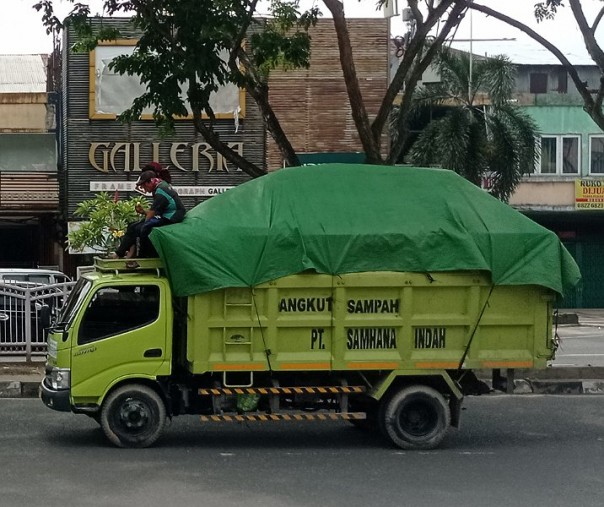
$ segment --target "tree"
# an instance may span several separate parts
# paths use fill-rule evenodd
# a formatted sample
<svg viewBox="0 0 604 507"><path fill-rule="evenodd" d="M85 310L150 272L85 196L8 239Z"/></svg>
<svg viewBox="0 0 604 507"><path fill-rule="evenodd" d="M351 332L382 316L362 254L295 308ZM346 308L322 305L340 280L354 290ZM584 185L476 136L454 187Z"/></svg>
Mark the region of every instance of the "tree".
<svg viewBox="0 0 604 507"><path fill-rule="evenodd" d="M333 17L340 54L340 59L355 124L369 163L380 164L384 163L391 164L396 162L405 144L409 131L408 126L409 114L413 95L418 82L447 37L463 18L467 9L467 3L462 0L425 0L421 9L419 0L407 0L413 16L412 28L409 33L409 38L402 48L402 58L386 92L377 115L371 123L365 109L354 65L354 61L342 3L340 0L323 0ZM396 120L399 134L386 152L382 145L382 138L392 112L395 99L404 90L400 107L397 109ZM382 6L386 0L378 0L378 6Z"/></svg>
<svg viewBox="0 0 604 507"><path fill-rule="evenodd" d="M112 198L107 192L101 192L92 199L80 203L73 214L87 220L81 223L79 228L68 234L68 247L77 250L88 248L94 249L100 254L105 256L116 249L129 223L139 219L135 209L136 204L140 204L147 209L149 205L143 197L133 197L125 201L120 201L116 193Z"/></svg>
<svg viewBox="0 0 604 507"><path fill-rule="evenodd" d="M298 165L298 158L270 105L268 94L268 75L275 67L308 68L310 53L309 27L315 24L320 13L315 7L301 13L298 0L271 0L269 8L271 19L255 18L258 0L104 0L104 12L109 15L123 13L132 15L132 23L142 32L132 55L123 55L113 60L109 67L122 74L138 75L147 91L133 101L132 107L120 115L121 120L128 122L138 119L145 108L154 107L154 119L160 127L170 130L176 117L187 116L191 110L195 127L215 150L244 171L254 177L265 174L266 170L248 161L222 141L215 129L216 116L210 104L210 94L229 82L247 90L259 107L266 126L289 165ZM103 26L96 30L89 21L90 9L88 5L71 0L74 6L64 25L54 14L53 0L41 0L33 8L43 12L43 21L49 33L64 30L70 23L80 38L75 50L92 50L101 40L113 40L120 35L115 28ZM251 40L245 45L246 36ZM181 94L184 86L186 97Z"/></svg>
<svg viewBox="0 0 604 507"><path fill-rule="evenodd" d="M221 141L214 129L214 116L208 100L210 92L223 83L234 83L245 88L259 107L268 131L274 139L287 165L298 165L298 158L270 105L268 79L270 71L278 67L303 68L308 66L310 53L309 27L315 24L320 12L316 6L304 12L299 10L299 0L271 0L269 10L272 19L256 18L258 0L195 0L103 0L106 14L129 13L142 34L133 55L121 57L112 66L120 73L138 73L149 91L134 101L133 107L122 115L123 121L137 119L144 108L150 105L155 106L155 118L158 124L169 127L174 117L186 114L188 104L193 113L195 127L212 147L251 176L263 175L265 171L241 157ZM407 119L412 96L418 81L439 47L468 10L466 0L408 0L413 14L413 31L405 44L403 56L375 118L369 119L356 75L351 45L341 0L322 0L332 15L340 53L340 59L355 125L368 163L394 163L398 158L408 132ZM81 38L80 49L91 49L99 40L117 38L117 31L105 28L95 33L88 21L89 6L69 0L75 6L67 21L73 24ZM399 136L394 144L383 143L395 99L403 88L402 106L398 110ZM63 25L53 14L53 0L41 0L35 6L43 15L43 20L48 32L65 29ZM185 103L180 96L180 87L185 83L188 91ZM229 54L223 61L217 56L222 49ZM381 6L385 0L376 0L377 6Z"/></svg>
<svg viewBox="0 0 604 507"><path fill-rule="evenodd" d="M515 66L504 56L474 61L470 75L470 55L442 49L437 55L434 64L441 79L440 83L424 87L417 92L414 98L414 105L416 109L440 107L444 112L443 116L430 122L410 149L409 157L412 162L419 165L436 165L453 170L479 186L483 176L489 175L493 182L491 193L506 202L520 181L523 174L533 172L536 160L536 144L537 128L533 120L519 108L510 103L514 86Z"/></svg>
<svg viewBox="0 0 604 507"><path fill-rule="evenodd" d="M600 129L604 130L604 114L602 108L602 104L604 97L604 53L595 36L596 31L604 14L604 5L600 10L590 26L587 20L579 0L568 0L569 4L578 27L582 34L586 48L594 63L600 69L600 82L598 88L593 90L589 88L587 82L582 81L575 68L559 49L559 48L550 41L545 39L529 27L519 21L512 18L486 6L472 2L468 7L500 20L522 31L551 52L560 62L572 80L583 100L583 108ZM565 8L562 0L548 0L535 4L535 17L540 21L550 18L556 15L558 9Z"/></svg>

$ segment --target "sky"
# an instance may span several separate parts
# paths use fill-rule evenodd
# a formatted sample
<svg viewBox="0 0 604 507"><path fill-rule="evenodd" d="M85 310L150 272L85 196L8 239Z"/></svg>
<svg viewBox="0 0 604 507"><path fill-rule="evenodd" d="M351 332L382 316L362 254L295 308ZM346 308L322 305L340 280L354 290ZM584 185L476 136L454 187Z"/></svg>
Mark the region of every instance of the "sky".
<svg viewBox="0 0 604 507"><path fill-rule="evenodd" d="M515 29L477 12L467 15L455 34L455 38L465 40L455 42L455 47L470 51L470 43L468 39L472 39L472 51L477 54L507 54L517 63L557 63L553 56ZM41 19L41 15L31 7L37 0L0 0L3 8L0 20L0 54L20 54L49 53L52 49L52 41L50 36L46 34ZM533 15L533 5L538 0L477 0L477 2L497 9L525 23L556 45L568 56L573 64L592 63L585 50L583 41L573 19L569 7L562 8L555 20L537 24ZM376 0L343 0L347 17L382 17L381 11L376 11ZM600 0L583 0L582 4L588 21L592 21L600 8L604 5ZM390 19L392 36L403 35L407 28L400 15ZM60 18L64 17L73 5L65 0L55 0L55 9ZM88 0L92 13L102 12L103 0ZM316 1L324 14L329 12L319 0L301 0L306 7ZM604 20L598 34L598 39L604 46ZM399 12L408 5L405 0L398 0ZM496 39L487 41L479 39Z"/></svg>

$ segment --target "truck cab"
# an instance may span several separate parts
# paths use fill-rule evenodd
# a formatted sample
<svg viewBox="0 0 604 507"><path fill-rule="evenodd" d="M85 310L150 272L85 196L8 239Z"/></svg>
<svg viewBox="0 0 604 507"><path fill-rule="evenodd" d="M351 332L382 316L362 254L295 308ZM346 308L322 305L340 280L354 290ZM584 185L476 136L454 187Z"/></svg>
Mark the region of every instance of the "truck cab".
<svg viewBox="0 0 604 507"><path fill-rule="evenodd" d="M71 294L68 303L49 330L46 374L41 387L42 399L46 405L54 409L98 416L101 402L109 391L130 380L155 382L158 376L169 375L171 370L172 297L168 280L160 274L160 260L123 261L111 269L99 258L95 271L81 276Z"/></svg>

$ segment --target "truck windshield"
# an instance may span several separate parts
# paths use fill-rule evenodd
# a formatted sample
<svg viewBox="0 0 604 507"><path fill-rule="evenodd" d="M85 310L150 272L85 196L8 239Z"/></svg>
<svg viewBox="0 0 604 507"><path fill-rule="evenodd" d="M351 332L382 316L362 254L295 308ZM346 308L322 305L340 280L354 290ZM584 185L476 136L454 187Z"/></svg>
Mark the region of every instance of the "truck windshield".
<svg viewBox="0 0 604 507"><path fill-rule="evenodd" d="M84 278L80 278L72 290L68 298L67 303L59 315L57 323L58 326L67 324L71 322L86 295L90 290L92 283Z"/></svg>

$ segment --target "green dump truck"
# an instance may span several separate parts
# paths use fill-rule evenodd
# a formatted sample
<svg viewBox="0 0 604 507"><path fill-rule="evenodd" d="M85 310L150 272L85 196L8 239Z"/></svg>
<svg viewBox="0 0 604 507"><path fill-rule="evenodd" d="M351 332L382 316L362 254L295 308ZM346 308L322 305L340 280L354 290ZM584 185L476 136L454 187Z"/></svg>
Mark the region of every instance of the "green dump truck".
<svg viewBox="0 0 604 507"><path fill-rule="evenodd" d="M111 442L121 447L146 447L156 442L168 417L195 413L203 423L251 421L347 420L356 425L382 432L394 445L407 449L431 449L441 442L450 426L458 426L463 396L482 391L472 369L543 368L555 353L551 319L556 296L579 281L579 270L556 236L451 172L418 168L335 165L285 169L223 193L191 210L183 223L154 230L151 239L161 259L95 260L95 269L79 279L60 317L49 328L47 369L40 393L45 404L53 409L85 414L96 419Z"/></svg>

